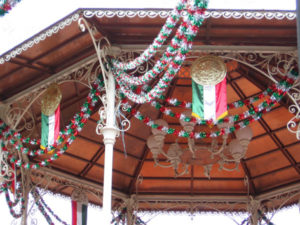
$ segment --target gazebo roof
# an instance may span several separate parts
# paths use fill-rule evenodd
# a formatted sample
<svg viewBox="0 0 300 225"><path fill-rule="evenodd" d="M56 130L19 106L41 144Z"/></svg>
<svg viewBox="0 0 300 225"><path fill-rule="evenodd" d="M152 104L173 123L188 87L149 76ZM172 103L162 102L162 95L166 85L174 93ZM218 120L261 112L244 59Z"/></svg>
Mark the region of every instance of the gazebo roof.
<svg viewBox="0 0 300 225"><path fill-rule="evenodd" d="M141 210L163 210L172 206L171 210L189 210L191 202L197 204L197 210L211 210L216 208L227 211L238 210L245 210L250 195L270 207L279 207L278 195L291 196L286 204L294 203L299 195L292 196L300 186L300 143L296 136L287 129L287 124L295 115L289 112L288 106L294 104L287 96L259 120L250 124L253 134L246 156L241 160L237 171L220 171L218 165L213 165L210 177L205 177L203 166L191 165L188 174L174 178L174 169L155 167L152 155L146 143L152 129L125 112L131 124L130 130L120 134L114 148L113 185L115 203L136 194ZM170 13L168 9L79 9L31 38L0 57L0 100L3 106L8 106L12 116L20 115L24 109L28 110L23 116L21 132L25 135L30 133L31 137L39 137L41 116L39 103L40 95L50 83L58 82L63 95L61 106L61 120L63 128L78 110L90 91L84 84L88 84L90 75L97 72L97 59L92 41L88 33L80 31L77 22L80 17L84 17L95 30L97 37L107 37L113 46L120 47L124 56L135 56L149 45L154 39ZM176 98L181 101L192 101L191 80L189 74L190 63L198 56L209 54L218 55L224 59L228 68L227 81L228 103L247 99L260 94L273 82L264 75L271 76L278 81L285 62L291 62L294 66L297 51L296 20L295 12L285 11L258 11L208 10L205 20L194 43L193 49L184 65L166 93L166 98ZM79 135L64 155L50 164L49 168L32 170L32 179L36 184L46 175L52 178L46 187L54 192L70 196L75 186L90 191L88 195L90 201L96 204L101 204L104 163L104 147L102 137L97 135L95 131L99 116L96 110ZM179 120L167 116L148 104L142 105L132 104L132 107L153 119L164 118L172 128L180 128ZM245 106L241 108L229 110L229 114L233 115L248 110ZM165 148L175 142L175 137L168 135L165 141ZM182 112L182 109L162 102L165 106L170 108L175 112ZM30 157L30 162L37 162L49 156ZM200 145L207 146L212 140L196 141ZM180 146L187 146L186 139L178 139ZM42 181L39 185L46 185L46 181ZM233 133L228 140L235 138Z"/></svg>

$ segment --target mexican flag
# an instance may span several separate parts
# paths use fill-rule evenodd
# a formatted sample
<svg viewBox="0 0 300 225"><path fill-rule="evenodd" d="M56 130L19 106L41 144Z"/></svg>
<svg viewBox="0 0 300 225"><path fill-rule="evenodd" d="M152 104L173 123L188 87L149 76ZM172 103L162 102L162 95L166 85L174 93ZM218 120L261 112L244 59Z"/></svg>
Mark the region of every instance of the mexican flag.
<svg viewBox="0 0 300 225"><path fill-rule="evenodd" d="M87 225L87 205L76 201L72 200L72 225Z"/></svg>
<svg viewBox="0 0 300 225"><path fill-rule="evenodd" d="M54 113L53 115L47 116L46 115L42 113L41 123L41 148L44 149L51 145L53 145L58 138L59 137L60 123L60 106L59 104L57 108Z"/></svg>
<svg viewBox="0 0 300 225"><path fill-rule="evenodd" d="M192 108L192 116L200 119L207 120L212 120L215 122L218 120L223 118L228 115L227 106L227 95L226 80L226 76L221 82L215 85L203 85L197 84L192 78L192 103L193 101Z"/></svg>

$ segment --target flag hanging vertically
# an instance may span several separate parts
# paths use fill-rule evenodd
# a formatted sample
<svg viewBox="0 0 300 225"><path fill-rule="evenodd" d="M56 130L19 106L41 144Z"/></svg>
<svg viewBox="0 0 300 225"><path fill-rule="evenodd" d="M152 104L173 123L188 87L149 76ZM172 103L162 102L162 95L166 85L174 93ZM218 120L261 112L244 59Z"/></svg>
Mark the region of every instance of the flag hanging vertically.
<svg viewBox="0 0 300 225"><path fill-rule="evenodd" d="M192 80L192 90L193 94L192 115L197 118L207 120L211 120L216 121L223 118L228 115L227 106L227 95L226 80L226 76L221 82L215 85L201 85Z"/></svg>
<svg viewBox="0 0 300 225"><path fill-rule="evenodd" d="M62 96L62 95L59 88L57 84L52 84L46 91L42 99L41 128L41 148L44 149L48 147L49 146L53 145L58 138L59 137L60 123L60 104L59 106Z"/></svg>
<svg viewBox="0 0 300 225"><path fill-rule="evenodd" d="M53 145L56 140L57 140L59 136L60 122L60 106L58 106L53 115L48 116L42 113L41 116L42 117L41 121L42 125L41 124L42 129L41 134L41 148L45 149L48 146Z"/></svg>
<svg viewBox="0 0 300 225"><path fill-rule="evenodd" d="M191 68L192 86L192 94L193 92L192 101L192 115L197 118L205 120L211 120L215 122L220 119L224 117L228 114L227 109L227 99L226 76L227 70L225 64L221 58L216 56L211 55L207 55L199 58L194 62Z"/></svg>
<svg viewBox="0 0 300 225"><path fill-rule="evenodd" d="M83 203L78 202L74 200L72 200L72 225L87 225L87 205Z"/></svg>

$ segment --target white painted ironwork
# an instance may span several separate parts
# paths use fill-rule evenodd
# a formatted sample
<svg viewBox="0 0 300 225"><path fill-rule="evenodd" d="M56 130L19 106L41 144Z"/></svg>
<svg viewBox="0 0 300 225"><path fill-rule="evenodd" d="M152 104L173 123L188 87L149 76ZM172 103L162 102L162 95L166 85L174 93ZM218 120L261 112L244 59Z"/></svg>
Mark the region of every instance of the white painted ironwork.
<svg viewBox="0 0 300 225"><path fill-rule="evenodd" d="M283 11L277 10L269 11L263 10L265 11L257 10L240 10L208 9L205 14L204 18L222 18L231 19L229 18L238 19L255 19L259 20L262 19L266 19L270 20L272 19L281 20L285 19L292 20L296 19L296 15L295 11ZM91 18L91 17L95 16L99 18L110 18L114 17L125 18L123 17L131 18L136 17L143 18L147 17L150 18L154 18L158 17L163 18L167 18L171 13L171 9L89 9L83 11L83 15L87 18ZM181 14L186 14L186 11Z"/></svg>
<svg viewBox="0 0 300 225"><path fill-rule="evenodd" d="M10 167L8 162L7 161L8 152L3 151L2 147L2 143L0 140L0 184L5 183L3 182L11 181L14 173L16 172Z"/></svg>
<svg viewBox="0 0 300 225"><path fill-rule="evenodd" d="M77 21L79 18L79 13L77 12L72 15L64 20L59 22L52 26L50 28L43 32L38 34L24 43L5 54L0 58L0 64L4 64L4 63L9 61L19 55L23 52L26 51L35 45L43 41L48 37L50 37L66 27L72 24L72 22Z"/></svg>

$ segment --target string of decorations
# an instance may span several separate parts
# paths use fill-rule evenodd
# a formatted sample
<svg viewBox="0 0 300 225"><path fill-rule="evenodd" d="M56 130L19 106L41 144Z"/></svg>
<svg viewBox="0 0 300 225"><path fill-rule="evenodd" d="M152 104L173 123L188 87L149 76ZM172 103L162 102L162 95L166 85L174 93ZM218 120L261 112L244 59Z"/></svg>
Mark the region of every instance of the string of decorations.
<svg viewBox="0 0 300 225"><path fill-rule="evenodd" d="M25 209L25 201L23 197L22 196L21 191L21 187L19 187L16 191L16 198L15 202L12 202L10 198L9 191L8 192L9 185L5 183L3 183L1 188L5 193L5 197L7 204L9 207L10 214L16 219L21 217ZM14 211L14 207L20 202L21 206L20 212L18 213L16 213L15 209Z"/></svg>
<svg viewBox="0 0 300 225"><path fill-rule="evenodd" d="M89 118L94 106L99 100L98 96L100 95L100 92L103 86L103 81L101 77L100 75L92 86L91 90L86 100L80 109L80 112L74 115L73 119L71 120L69 125L64 129L60 131L60 138L56 140L56 142L54 145L50 146L45 150L40 149L33 153L31 152L27 152L27 149L24 149L24 154L27 154L32 156L37 155L45 154L49 151L51 151L66 140L66 139L70 134L72 130L80 130L78 131L79 133L81 129L78 127L81 123L85 124L86 123L88 118ZM40 145L40 138L39 140L27 138L23 138L21 134L19 132L15 132L7 126L4 122L0 120L0 127L4 125L4 126L8 127L6 131L6 139L12 136L20 141L25 144L36 145ZM1 130L0 133L0 140L2 136Z"/></svg>
<svg viewBox="0 0 300 225"><path fill-rule="evenodd" d="M273 84L265 91L258 96L252 97L242 101L240 100L237 101L228 105L228 109L237 108L245 106L249 106L255 102L262 99L270 94L276 93L278 95L282 92L282 88L278 87L280 85L284 85L283 89L287 88L286 87L286 83L284 83L284 81L288 82L289 81L287 76L285 76L282 80L283 82L280 81L277 85ZM210 126L214 124L214 121L210 120L203 120L192 117L187 117L185 114L181 113L175 113L169 108L162 106L159 102L155 101L152 101L151 104L154 107L158 110L159 110L166 115L180 119L188 122L191 121L196 123L200 125L208 125ZM216 121L216 124L220 124L226 122L235 122L242 119L246 118L250 115L249 111L237 115L231 116L226 119ZM192 103L190 102L181 102L176 99L171 99L169 98L165 100L171 105L178 107L178 106L184 108L192 108ZM120 95L122 100L122 103L127 103L129 99L126 99L126 96L121 93ZM160 99L165 99L165 97L161 95Z"/></svg>
<svg viewBox="0 0 300 225"><path fill-rule="evenodd" d="M53 211L46 203L42 197L37 189L36 188L32 191L36 193L33 193L34 196L36 196L35 202L38 206L39 209L43 209L43 213L42 213L45 217L45 218L48 222L48 217L50 218L48 214L44 213L44 211L45 213L47 209L48 211L56 220L65 225L69 225L64 221L60 218L60 217L56 215Z"/></svg>
<svg viewBox="0 0 300 225"><path fill-rule="evenodd" d="M274 223L269 220L261 210L258 210L258 213L261 219L265 221L267 225L274 225Z"/></svg>
<svg viewBox="0 0 300 225"><path fill-rule="evenodd" d="M178 22L180 18L180 15L183 10L186 6L187 2L187 0L180 0L177 5L172 11L170 16L167 18L166 22L153 42L141 55L130 62L124 63L121 62L113 59L112 62L114 67L115 67L122 70L130 70L134 69L150 59L152 57L153 57L162 46L170 35Z"/></svg>
<svg viewBox="0 0 300 225"><path fill-rule="evenodd" d="M22 0L2 0L0 3L0 16L3 16L9 12L17 3L21 1Z"/></svg>
<svg viewBox="0 0 300 225"><path fill-rule="evenodd" d="M39 210L46 220L49 225L54 225L54 224L51 218L48 213L47 213L42 205L41 203L40 205L39 198L39 197L36 191L36 189L33 189L31 192L34 199L35 203L37 206Z"/></svg>
<svg viewBox="0 0 300 225"><path fill-rule="evenodd" d="M113 64L115 68L117 68L119 72L120 79L123 83L137 85L143 85L150 81L161 73L171 61L174 57L183 41L185 36L186 25L182 25L188 21L184 16L184 20L179 27L174 38L172 38L171 43L167 48L166 51L161 58L156 63L151 70L146 72L144 75L137 77L130 75L125 72L126 69L121 69L120 66ZM180 7L181 10L176 13L177 22L180 15L180 11L185 8L190 7L186 4L185 0ZM165 39L158 42L159 45L164 42L169 35L164 34L161 36ZM186 12L188 13L187 18L193 18L193 14L191 10ZM173 21L170 25L168 25L168 19L165 26L171 26L173 27L177 24ZM201 10L205 11L205 8L201 8ZM160 34L156 37L160 39ZM116 60L112 59L114 64ZM138 56L137 60L140 58ZM134 69L135 67L139 65L135 65ZM157 46L156 47L157 50Z"/></svg>
<svg viewBox="0 0 300 225"><path fill-rule="evenodd" d="M272 94L268 100L263 101L260 105L256 107L252 107L249 111L249 117L245 118L239 118L244 120L240 122L235 124L231 127L227 128L223 128L217 131L213 132L198 132L196 133L192 132L188 132L181 130L170 128L156 124L148 117L142 115L141 113L134 109L127 103L127 111L133 116L139 120L143 121L147 126L161 130L168 134L172 134L178 137L182 137L189 138L187 137L198 139L209 137L217 137L226 134L234 132L234 131L247 126L252 122L261 118L262 114L270 110L275 104L279 102L282 98L292 86L292 85L298 76L298 74L293 71L288 75L288 79L280 81L278 85L279 91ZM229 122L228 118L224 118L221 122ZM185 118L186 121L190 121L190 118Z"/></svg>
<svg viewBox="0 0 300 225"><path fill-rule="evenodd" d="M168 86L180 68L182 64L185 59L186 55L192 46L192 42L196 35L198 31L200 26L204 20L203 15L207 6L207 1L194 0L194 5L189 5L188 14L183 18L184 22L182 23L171 42L171 46L164 55L161 61L163 64L168 62L170 56L174 55L174 59L170 61L169 66L167 70L159 81L151 91L144 95L138 95L132 92L130 88L128 87L128 83L123 80L121 75L125 73L125 72L113 67L112 71L119 85L122 92L132 101L138 103L144 103L149 102L155 98L161 95L168 87Z"/></svg>
<svg viewBox="0 0 300 225"><path fill-rule="evenodd" d="M127 224L126 221L126 215L128 212L127 213L127 209L125 206L118 215L112 219L111 224L116 225L122 225L120 224L124 225ZM146 225L146 224L140 217L136 216L134 225Z"/></svg>
<svg viewBox="0 0 300 225"><path fill-rule="evenodd" d="M74 116L69 125L65 129L60 132L60 137L54 145L50 146L44 150L40 149L31 151L27 148L20 144L16 141L19 140L24 143L39 143L39 141L27 139L22 138L21 134L12 130L2 121L0 123L0 141L4 138L9 141L10 145L11 143L15 149L21 152L30 156L38 155L42 155L54 150L54 154L48 159L46 159L38 163L32 164L28 163L24 163L23 164L21 160L17 160L13 154L8 155L8 160L12 163L19 167L22 167L27 169L32 168L36 169L45 166L49 165L49 163L57 159L67 150L70 145L75 139L79 132L80 132L90 116L96 104L99 100L100 91L103 85L103 80L99 77L97 81L94 83L90 93L89 94L86 101L81 108L81 112L74 115ZM65 142L64 146L58 150L55 148ZM7 147L4 146L4 151L7 151ZM4 141L1 142L4 143Z"/></svg>
<svg viewBox="0 0 300 225"><path fill-rule="evenodd" d="M228 105L228 109L239 108L245 106L249 106L253 103L263 98L268 95L268 93L276 95L279 95L289 87L291 86L292 82L286 75L281 81L276 84L271 85L271 87L269 88L261 94L259 96L250 98L243 101L240 100ZM170 109L161 105L159 102L153 101L152 100L151 105L154 107L159 110L166 115L177 118L183 120L187 122L191 121L196 123L200 125L208 125L210 126L214 124L214 120L206 120L198 119L194 117L187 117L185 114L181 113L175 113ZM251 114L251 109L247 111L237 115L227 117L225 121L222 119L216 121L216 124L221 124L225 122L233 122L249 117ZM182 104L182 106L192 106L192 103L188 103L186 104ZM290 81L291 83L288 82Z"/></svg>

